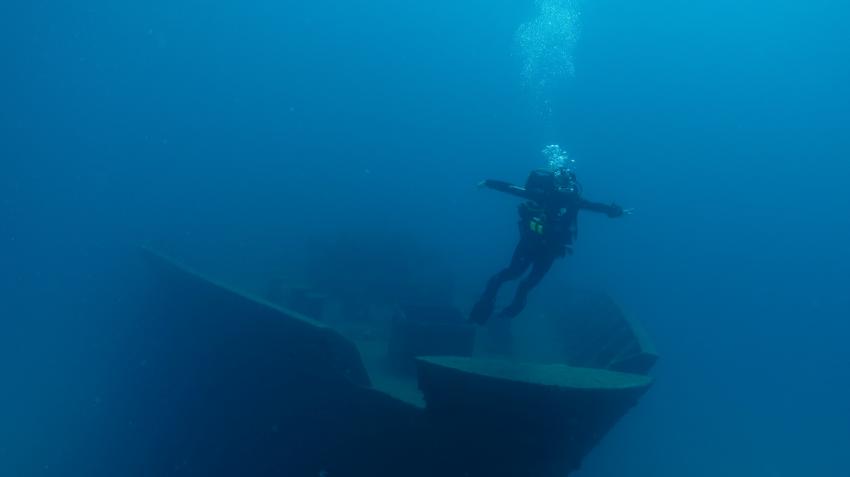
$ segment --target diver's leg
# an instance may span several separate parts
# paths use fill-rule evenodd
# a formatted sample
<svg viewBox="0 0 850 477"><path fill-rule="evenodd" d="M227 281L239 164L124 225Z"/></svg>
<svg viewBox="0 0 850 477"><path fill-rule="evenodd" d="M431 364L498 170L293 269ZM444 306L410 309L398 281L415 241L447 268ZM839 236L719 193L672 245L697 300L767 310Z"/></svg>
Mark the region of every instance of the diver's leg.
<svg viewBox="0 0 850 477"><path fill-rule="evenodd" d="M485 290L473 308L469 320L476 323L482 324L486 322L492 314L493 309L496 297L500 288L504 282L516 279L524 273L532 263L532 256L529 252L528 244L525 239L521 239L516 247L509 266L498 272L489 279Z"/></svg>
<svg viewBox="0 0 850 477"><path fill-rule="evenodd" d="M550 269L558 255L547 250L542 252L535 258L531 272L526 278L522 280L518 286L512 303L499 313L499 317L512 318L518 315L525 307L528 293L537 286Z"/></svg>

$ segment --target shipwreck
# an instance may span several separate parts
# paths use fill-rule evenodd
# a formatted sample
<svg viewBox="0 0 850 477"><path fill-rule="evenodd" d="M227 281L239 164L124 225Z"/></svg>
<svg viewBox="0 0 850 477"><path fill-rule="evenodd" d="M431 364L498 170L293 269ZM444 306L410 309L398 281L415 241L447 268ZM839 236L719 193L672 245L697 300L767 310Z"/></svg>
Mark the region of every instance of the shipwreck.
<svg viewBox="0 0 850 477"><path fill-rule="evenodd" d="M324 298L299 290L287 295L287 306L234 289L153 250L141 250L152 274L144 303L145 323L137 332L133 351L146 363L136 377L143 391L135 417L147 423L143 446L148 475L341 476L469 477L484 476L564 477L579 467L583 458L652 385L648 372L658 358L646 334L603 295L583 295L572 300L563 331L560 362L541 363L475 353L476 328L466 324L458 311L449 307L401 306L376 331L325 323L318 315Z"/></svg>

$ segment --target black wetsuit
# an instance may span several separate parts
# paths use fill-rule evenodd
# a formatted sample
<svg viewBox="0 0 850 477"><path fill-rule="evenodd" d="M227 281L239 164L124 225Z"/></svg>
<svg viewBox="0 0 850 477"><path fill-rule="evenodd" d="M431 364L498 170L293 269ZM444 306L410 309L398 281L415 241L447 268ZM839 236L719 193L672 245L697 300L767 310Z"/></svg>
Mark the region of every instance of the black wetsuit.
<svg viewBox="0 0 850 477"><path fill-rule="evenodd" d="M492 313L498 291L505 282L517 279L531 267L531 272L519 283L512 303L499 313L502 317L513 317L519 314L525 306L528 292L538 284L549 270L556 259L570 252L577 231L576 227L578 212L584 210L605 213L611 217L617 217L623 214L623 210L615 204L609 205L587 201L581 197L577 185L573 183L571 187L556 187L554 180L542 187L531 186L531 177L548 173L534 170L526 187L520 187L502 181L488 180L482 184L487 187L526 199L519 207L519 227L520 237L509 265L490 278L484 292L474 307L469 320L481 324L487 321Z"/></svg>

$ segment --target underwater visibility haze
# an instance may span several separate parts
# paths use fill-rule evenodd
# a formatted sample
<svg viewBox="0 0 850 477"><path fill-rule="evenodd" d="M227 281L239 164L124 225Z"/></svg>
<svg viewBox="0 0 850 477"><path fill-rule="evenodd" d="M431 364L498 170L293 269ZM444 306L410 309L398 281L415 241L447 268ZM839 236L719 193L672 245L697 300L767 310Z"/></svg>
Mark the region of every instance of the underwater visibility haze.
<svg viewBox="0 0 850 477"><path fill-rule="evenodd" d="M154 357L139 353L138 336L153 336L144 304L150 278L138 248L149 245L217 278L261 295L278 282L316 284L362 312L365 302L445 301L468 314L491 274L507 264L516 243L517 200L475 186L487 178L523 184L530 170L548 166L544 147L558 145L587 197L631 212L618 220L583 212L573 253L557 260L514 322L526 349L543 348L544 333L535 326L567 289L602 290L651 334L659 355L650 391L592 450L574 476L847 476L850 441L850 77L850 6L840 1L505 0L433 1L386 0L246 1L145 0L60 2L11 0L0 7L4 67L0 85L0 364L0 476L150 476L150 437L181 425L181 416L144 422L148 406L168 407L168 389L149 390L140 382ZM193 457L181 454L181 442L160 442L155 449L174 475L192 474ZM316 473L336 477L331 464Z"/></svg>

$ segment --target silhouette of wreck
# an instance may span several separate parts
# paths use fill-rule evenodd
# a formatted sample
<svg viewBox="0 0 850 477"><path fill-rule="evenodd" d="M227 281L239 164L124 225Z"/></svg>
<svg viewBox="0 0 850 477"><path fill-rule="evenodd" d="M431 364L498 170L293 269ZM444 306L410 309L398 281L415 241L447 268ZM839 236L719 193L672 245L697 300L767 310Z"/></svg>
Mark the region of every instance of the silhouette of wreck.
<svg viewBox="0 0 850 477"><path fill-rule="evenodd" d="M563 362L543 364L474 356L475 329L465 324L459 312L445 307L402 307L381 330L364 333L342 330L214 281L150 249L142 249L153 276L144 314L148 317L135 342L147 362L138 387L144 390L137 417L149 423L144 436L145 475L350 476L462 477L493 476L563 477L579 467L582 459L652 385L648 372L657 358L647 337L612 304L598 297L575 299L570 320L565 320ZM296 303L303 303L304 297L296 293Z"/></svg>

